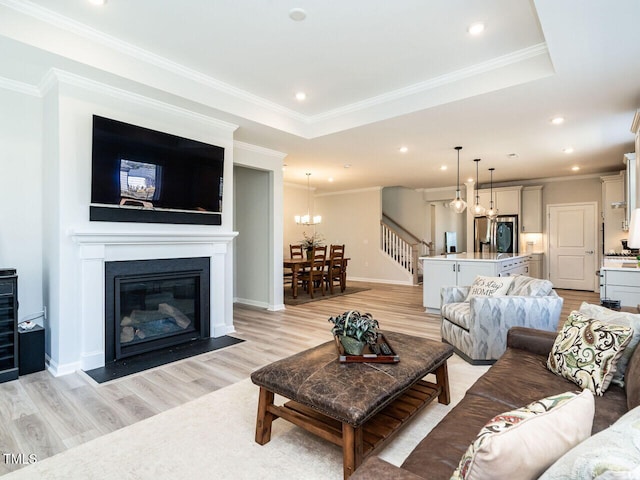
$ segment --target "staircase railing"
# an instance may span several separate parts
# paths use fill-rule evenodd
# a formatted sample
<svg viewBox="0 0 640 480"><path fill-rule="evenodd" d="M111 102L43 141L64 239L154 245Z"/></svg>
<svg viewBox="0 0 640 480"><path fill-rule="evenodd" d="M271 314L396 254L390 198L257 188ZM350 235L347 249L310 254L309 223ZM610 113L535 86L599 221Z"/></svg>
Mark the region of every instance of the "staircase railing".
<svg viewBox="0 0 640 480"><path fill-rule="evenodd" d="M380 222L381 228L381 247L384 252L413 276L413 285L419 284L419 279L422 272L422 266L418 259L421 256L428 255L432 244L420 239L411 233L388 216L384 215Z"/></svg>

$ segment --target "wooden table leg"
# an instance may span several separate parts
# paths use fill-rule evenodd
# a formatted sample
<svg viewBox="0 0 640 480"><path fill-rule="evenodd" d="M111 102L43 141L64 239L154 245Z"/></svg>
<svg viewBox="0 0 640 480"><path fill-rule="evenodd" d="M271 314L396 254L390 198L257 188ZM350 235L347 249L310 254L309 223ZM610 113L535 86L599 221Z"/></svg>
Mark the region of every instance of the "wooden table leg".
<svg viewBox="0 0 640 480"><path fill-rule="evenodd" d="M268 390L264 387L260 387L258 409L257 416L255 440L257 444L264 445L270 441L272 423L275 416L267 410L269 406L273 405L274 399L274 393Z"/></svg>
<svg viewBox="0 0 640 480"><path fill-rule="evenodd" d="M356 428L347 423L342 423L342 435L343 457L343 470L344 480L346 480L353 474L356 469L363 461L363 427L358 427Z"/></svg>
<svg viewBox="0 0 640 480"><path fill-rule="evenodd" d="M298 265L294 264L292 267L292 294L294 299L298 298L297 297L298 291Z"/></svg>
<svg viewBox="0 0 640 480"><path fill-rule="evenodd" d="M447 405L450 403L450 390L449 386L447 365L446 361L435 371L436 379L436 384L441 387L442 390L438 398L439 403Z"/></svg>

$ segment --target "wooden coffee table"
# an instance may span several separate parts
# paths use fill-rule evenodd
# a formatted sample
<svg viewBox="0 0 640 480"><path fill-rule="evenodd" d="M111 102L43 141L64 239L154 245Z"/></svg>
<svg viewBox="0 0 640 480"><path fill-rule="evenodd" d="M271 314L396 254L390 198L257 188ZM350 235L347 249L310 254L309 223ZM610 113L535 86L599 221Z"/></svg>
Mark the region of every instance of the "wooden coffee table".
<svg viewBox="0 0 640 480"><path fill-rule="evenodd" d="M255 441L262 445L270 441L272 421L277 418L282 418L343 448L344 479L348 478L366 457L377 451L392 438L406 422L437 397L440 403L449 404L450 396L446 361L454 353L451 346L437 341L387 331L383 333L401 360L393 364L369 363L339 363L335 342L331 341L287 358L277 361L254 372L251 376L253 383L260 386ZM282 405L274 405L274 393L291 400ZM435 374L435 383L422 379L429 373Z"/></svg>

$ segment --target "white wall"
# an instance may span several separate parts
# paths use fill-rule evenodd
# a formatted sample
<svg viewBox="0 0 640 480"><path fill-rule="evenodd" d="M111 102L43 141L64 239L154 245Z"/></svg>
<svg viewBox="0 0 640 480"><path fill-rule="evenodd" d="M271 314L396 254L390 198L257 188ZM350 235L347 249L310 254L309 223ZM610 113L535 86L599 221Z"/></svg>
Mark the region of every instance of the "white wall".
<svg viewBox="0 0 640 480"><path fill-rule="evenodd" d="M381 188L376 188L352 191L334 194L318 195L315 199L315 212L323 214L323 223L316 229L325 236L327 244L345 244L345 255L350 259L347 274L349 279L393 283L412 284L411 275L401 268L380 249L380 222L382 211Z"/></svg>
<svg viewBox="0 0 640 480"><path fill-rule="evenodd" d="M382 207L383 213L389 217L412 234L422 240L430 241L430 231L428 219L429 215L429 209L428 205L424 200L422 192L404 187L386 187L382 189Z"/></svg>
<svg viewBox="0 0 640 480"><path fill-rule="evenodd" d="M457 251L460 252L466 251L466 220L467 218L466 211L461 214L457 214L453 209L449 207L449 201L430 202L430 211L429 220L433 226L433 239L435 247L435 254L439 255L445 252L445 232L455 232L457 239Z"/></svg>
<svg viewBox="0 0 640 480"><path fill-rule="evenodd" d="M43 176L42 171L42 103L39 97L0 88L0 142L2 154L0 176L0 268L17 268L18 278L19 320L39 315L43 308L42 273L43 262L42 205ZM43 318L38 318L37 322L43 324Z"/></svg>
<svg viewBox="0 0 640 480"><path fill-rule="evenodd" d="M294 218L297 215L301 215L306 214L308 203L312 213L318 214L322 215L324 221L327 218L323 211L315 209L315 199L312 192L309 196L307 187L294 184L284 184L283 191L283 252L284 258L290 258L289 244L300 244L305 233L312 235L315 227L299 225L295 223ZM323 226L322 223L318 228L318 232L322 232Z"/></svg>
<svg viewBox="0 0 640 480"><path fill-rule="evenodd" d="M284 308L282 267L283 253L283 236L282 165L285 154L235 141L234 162L235 200L234 215L234 230L239 232L234 243L235 261L235 276L234 297L236 302L262 307L271 310L279 310Z"/></svg>

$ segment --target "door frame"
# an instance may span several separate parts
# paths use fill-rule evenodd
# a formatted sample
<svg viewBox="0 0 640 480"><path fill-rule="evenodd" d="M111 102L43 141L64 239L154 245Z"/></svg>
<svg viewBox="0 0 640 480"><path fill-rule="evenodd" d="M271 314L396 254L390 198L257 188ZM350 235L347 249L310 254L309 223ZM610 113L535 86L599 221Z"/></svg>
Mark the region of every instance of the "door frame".
<svg viewBox="0 0 640 480"><path fill-rule="evenodd" d="M599 210L597 201L586 201L584 202L562 203L546 205L546 249L547 253L546 257L546 267L547 279L550 279L551 266L550 268L551 261L550 240L551 236L550 225L550 217L551 209L555 207L565 207L591 205L594 210L594 224L593 239L594 243L593 266L593 292L599 292L599 282L595 281L596 272L599 268L599 242L598 235L599 231L598 222L598 216Z"/></svg>

